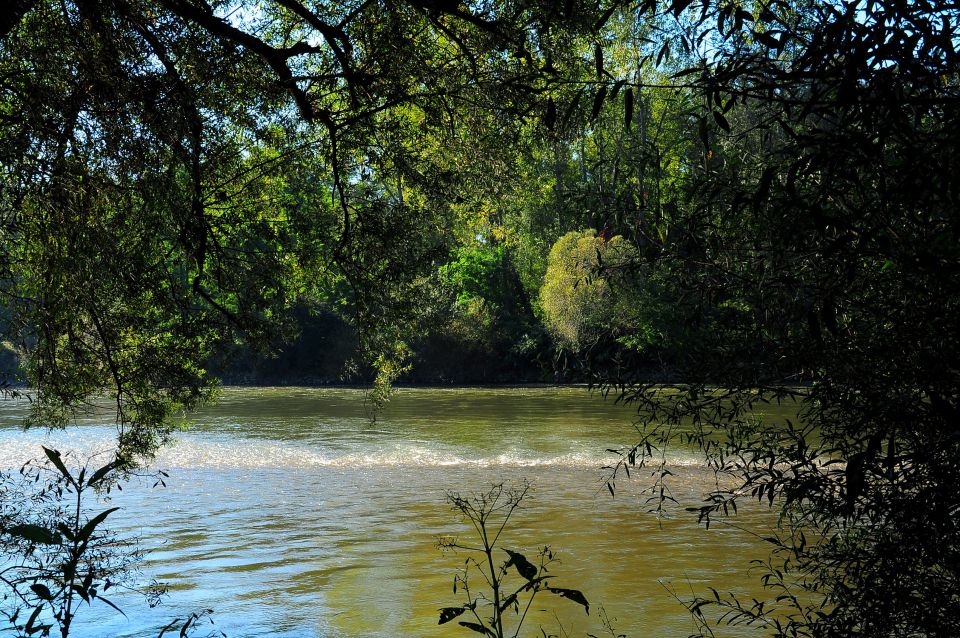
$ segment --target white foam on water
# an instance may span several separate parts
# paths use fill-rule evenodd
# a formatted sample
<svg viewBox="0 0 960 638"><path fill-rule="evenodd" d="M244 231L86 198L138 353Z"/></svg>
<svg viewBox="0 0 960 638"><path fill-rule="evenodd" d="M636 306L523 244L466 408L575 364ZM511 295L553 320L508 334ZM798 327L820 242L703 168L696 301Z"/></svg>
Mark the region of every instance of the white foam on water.
<svg viewBox="0 0 960 638"><path fill-rule="evenodd" d="M594 467L603 464L604 458L589 452L577 452L544 457L528 450L513 450L497 454L468 453L447 447L397 442L386 445L379 449L335 450L314 448L308 445L258 441L181 440L160 452L156 464L165 467L198 468L234 468L293 467L369 468L386 466L439 467L471 466L480 467L513 466L517 467L558 465Z"/></svg>
<svg viewBox="0 0 960 638"><path fill-rule="evenodd" d="M377 447L370 445L348 449L326 448L308 443L193 433L183 435L161 449L152 465L159 468L209 469L298 468L325 467L338 468L413 467L544 467L557 466L594 468L615 463L619 457L601 449L572 450L548 455L531 449L512 448L501 451L462 450L448 445L417 442L391 441ZM44 458L43 446L70 454L75 464L109 458L115 439L115 430L106 426L87 426L63 431L10 430L0 433L0 468L16 469L31 459ZM699 465L703 462L690 454L674 454L667 458L669 466Z"/></svg>
<svg viewBox="0 0 960 638"><path fill-rule="evenodd" d="M105 427L101 428L77 427L64 430L47 431L42 429L7 429L0 432L0 468L9 469L18 469L29 461L45 459L43 447L57 450L72 457L76 464L87 463L96 464L100 459L104 462L109 460L115 447L115 431Z"/></svg>

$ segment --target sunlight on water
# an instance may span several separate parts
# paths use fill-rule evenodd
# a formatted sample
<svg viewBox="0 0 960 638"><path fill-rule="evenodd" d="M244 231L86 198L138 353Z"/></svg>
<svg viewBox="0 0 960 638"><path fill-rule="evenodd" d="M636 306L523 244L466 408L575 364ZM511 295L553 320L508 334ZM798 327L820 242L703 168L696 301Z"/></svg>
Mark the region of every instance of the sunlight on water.
<svg viewBox="0 0 960 638"><path fill-rule="evenodd" d="M649 472L618 480L618 497L611 499L600 468L617 458L605 450L631 442L631 412L580 389L515 390L403 390L375 422L370 419L359 390L227 389L221 403L192 416L192 426L159 454L155 466L170 472L165 489L146 479L114 493L112 504L124 508L110 518L115 529L138 535L150 553L142 576L168 582L172 591L165 605L151 610L135 594L117 596L127 618L106 609L83 609L74 636L153 636L173 617L198 608L213 607L218 626L230 636L460 636L471 633L455 624L437 626L437 609L462 602L452 591L452 578L465 557L438 551L437 537L468 532L444 500L445 491L480 491L494 482L528 480L534 485L531 498L505 537L506 547L530 554L549 543L561 556L555 585L581 588L591 602L591 615L566 600L547 601L572 637L600 631L595 609L602 603L623 634L687 636L694 626L669 589L682 597L714 587L761 594L749 560L764 556L765 547L755 534L773 522L767 509L747 508L733 522L703 531L682 507L697 504L702 487L712 479L693 450L674 450L668 458L675 475L669 485L680 504L662 521L645 511L643 488L650 486ZM11 469L42 453L40 445L74 450L80 459L109 448L115 432L100 416L62 432L23 431L16 426L25 406L10 402L0 408L6 420L0 435L0 465ZM557 627L553 614L535 612L528 636L542 623L548 633Z"/></svg>
<svg viewBox="0 0 960 638"><path fill-rule="evenodd" d="M295 442L273 443L250 439L234 440L200 436L181 435L159 452L153 466L166 469L239 468L277 468L417 466L474 466L479 468L558 466L596 469L616 462L618 456L601 449L552 454L526 448L506 446L503 452L493 455L469 455L453 446L397 442L385 443L382 450L345 453L340 450L325 450ZM77 459L110 458L115 438L115 430L108 426L89 426L55 432L7 430L0 441L0 467L13 468L42 455L42 446L68 451ZM698 466L702 461L692 452L675 451L666 455L670 466Z"/></svg>

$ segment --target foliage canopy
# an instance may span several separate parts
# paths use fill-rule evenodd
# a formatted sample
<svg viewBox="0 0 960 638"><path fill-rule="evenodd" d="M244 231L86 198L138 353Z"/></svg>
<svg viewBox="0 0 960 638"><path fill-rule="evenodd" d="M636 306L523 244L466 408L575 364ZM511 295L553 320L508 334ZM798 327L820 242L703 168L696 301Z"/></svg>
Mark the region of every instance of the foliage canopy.
<svg viewBox="0 0 960 638"><path fill-rule="evenodd" d="M960 477L960 337L955 319L960 292L958 5L954 2L651 0L640 2L386 2L306 3L282 0L252 4L187 0L17 0L0 22L0 278L2 341L19 351L37 395L33 420L50 425L69 423L91 395L108 392L116 399L123 464L149 455L171 430L171 414L209 398L214 381L205 370L209 355L239 341L263 345L289 335L288 308L306 300L339 305L359 329L359 342L388 377L404 369L408 338L435 319L437 268L444 262L464 293L489 311L497 303L481 243L497 249L524 313L539 299L550 329L587 358L596 380L638 406L642 439L624 451L623 466L649 464L685 422L717 472L735 478L736 488L712 492L700 513L705 519L752 495L782 508L769 581L812 595L781 598L782 615L717 597L735 619L786 636L946 636L960 624L957 481ZM797 401L801 423L756 423L750 408L760 401ZM613 332L616 348L583 348L604 331ZM615 237L604 242L582 228L608 228Z"/></svg>

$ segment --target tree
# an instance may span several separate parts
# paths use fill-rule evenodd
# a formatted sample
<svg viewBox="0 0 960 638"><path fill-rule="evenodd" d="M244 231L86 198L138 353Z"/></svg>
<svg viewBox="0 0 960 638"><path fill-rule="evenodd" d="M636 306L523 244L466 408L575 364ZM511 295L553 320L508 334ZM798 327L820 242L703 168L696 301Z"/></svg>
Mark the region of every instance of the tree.
<svg viewBox="0 0 960 638"><path fill-rule="evenodd" d="M737 479L734 488L712 492L700 513L703 518L732 509L738 499L753 497L778 505L783 517L766 582L779 589L779 610L734 599L709 598L690 602L696 613L720 604L727 621L761 625L776 636L946 636L958 622L957 572L957 423L960 390L954 364L960 339L952 318L958 297L956 126L959 112L954 4L873 2L764 4L744 8L721 2L675 3L668 9L685 46L702 53L699 61L674 74L703 96L699 118L704 161L689 179L690 205L680 210L679 232L655 259L684 292L674 300L690 324L711 326L696 346L667 364L663 377L683 380L672 394L650 384L621 387L625 399L636 402L646 427L640 445L626 450L625 464L650 462L649 451L670 442L669 426L687 422L718 473ZM756 424L749 412L756 403L769 401L797 401L799 422Z"/></svg>
<svg viewBox="0 0 960 638"><path fill-rule="evenodd" d="M631 296L627 278L623 277L623 268L636 257L636 250L621 236L606 237L591 230L567 233L556 242L550 252L545 280L540 292L541 303L547 324L564 345L575 350L586 349L603 337L620 332L632 323L630 316L637 298Z"/></svg>
<svg viewBox="0 0 960 638"><path fill-rule="evenodd" d="M511 257L505 247L476 243L453 250L448 262L440 266L431 280L433 298L420 301L425 310L421 324L424 328L422 336L411 340L412 368L403 375L403 382L433 383L508 383L531 378L538 379L540 370L531 364L531 351L540 346L542 334L513 266Z"/></svg>
<svg viewBox="0 0 960 638"><path fill-rule="evenodd" d="M555 7L504 2L468 7L442 2L368 2L304 4L289 0L252 4L184 0L24 0L0 21L0 339L22 353L25 379L36 391L31 421L44 427L70 424L94 395L109 394L115 400L119 435L115 469L120 473L148 460L175 427L174 415L211 398L216 382L207 371L209 357L238 342L265 345L289 330L288 311L296 302L335 292L355 317L362 345L387 381L404 365L404 338L418 320L425 274L450 252L450 212L443 202L452 179L418 156L427 133L457 127L463 104L495 112L518 113L536 103L531 92L554 45L536 37L560 17ZM11 501L15 513L30 516L31 503ZM572 26L586 17L564 16ZM46 590L30 589L46 603Z"/></svg>
<svg viewBox="0 0 960 638"><path fill-rule="evenodd" d="M181 407L188 408L209 397L211 384L202 364L217 343L245 333L257 341L286 302L292 267L279 248L288 243L285 220L272 220L263 200L269 200L278 164L263 148L244 143L237 134L244 120L278 104L270 93L241 109L226 84L238 85L245 64L233 51L195 46L194 35L156 16L131 14L128 5L36 3L2 41L2 137L0 143L3 170L2 285L6 314L5 334L26 356L27 379L38 389L33 420L48 427L67 423L90 395L110 390L116 398L120 435L119 455L132 464L138 454L150 454L170 430L166 417ZM213 58L230 64L235 74L215 80ZM49 47L55 31L61 46Z"/></svg>
<svg viewBox="0 0 960 638"><path fill-rule="evenodd" d="M128 464L151 454L169 433L170 414L208 399L215 381L206 372L205 360L231 342L268 343L288 328L287 310L300 299L339 287L359 329L361 347L386 371L403 369L404 335L417 325L423 278L450 249L449 177L420 156L426 133L456 129L464 105L496 113L519 114L537 105L536 91L564 62L564 44L541 38L556 23L583 31L591 17L579 9L501 2L475 7L433 2L304 4L287 0L237 7L225 2L112 0L57 3L38 0L17 3L0 27L0 154L3 170L0 272L6 321L3 337L25 354L26 378L38 391L33 420L48 426L68 423L90 395L107 392L116 397L121 455Z"/></svg>

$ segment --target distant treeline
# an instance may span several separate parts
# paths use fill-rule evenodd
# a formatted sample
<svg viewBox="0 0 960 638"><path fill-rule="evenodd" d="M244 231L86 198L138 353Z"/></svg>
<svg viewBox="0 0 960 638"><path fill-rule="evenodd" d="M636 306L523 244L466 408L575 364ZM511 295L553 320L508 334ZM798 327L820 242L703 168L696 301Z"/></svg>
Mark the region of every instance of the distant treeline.
<svg viewBox="0 0 960 638"><path fill-rule="evenodd" d="M330 385L370 383L377 372L364 362L360 352L357 332L350 322L328 309L311 310L301 306L294 314L297 322L297 334L290 342L279 344L270 353L238 346L210 363L211 370L227 385ZM504 337L494 342L483 342L467 338L451 329L434 331L411 343L413 354L410 369L397 379L397 384L440 385L540 383L584 380L575 373L555 370L549 357L549 342L538 343L535 349L520 351Z"/></svg>

